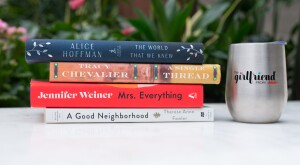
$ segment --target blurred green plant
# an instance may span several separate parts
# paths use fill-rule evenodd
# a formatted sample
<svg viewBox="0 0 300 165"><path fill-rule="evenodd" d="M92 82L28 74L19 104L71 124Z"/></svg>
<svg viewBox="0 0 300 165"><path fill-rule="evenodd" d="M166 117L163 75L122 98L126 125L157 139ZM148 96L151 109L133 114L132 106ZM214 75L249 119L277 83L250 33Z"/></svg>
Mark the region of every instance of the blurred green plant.
<svg viewBox="0 0 300 165"><path fill-rule="evenodd" d="M228 53L228 48L231 43L247 42L264 42L278 40L278 20L279 10L282 5L292 4L295 0L274 0L270 7L270 0L219 0L210 5L206 5L196 0L168 0L164 1L158 0L151 0L150 13L148 16L138 9L134 9L139 18L131 19L122 18L118 12L118 1L104 0L70 0L66 1L56 0L5 0L6 4L0 7L0 19L7 21L9 20L9 24L26 28L28 32L24 33L16 32L8 36L7 31L0 31L0 106L29 106L28 90L30 79L48 79L48 64L41 64L27 65L24 59L24 37L41 38L78 39L113 40L169 41L202 42L205 46L205 63L215 63L221 65L222 79L220 85L205 85L205 102L224 102L224 93ZM299 69L299 38L298 43L294 41L293 36L299 35L300 23L292 29L286 48L289 86L295 92L297 88ZM273 25L271 34L264 33L263 28L267 13L273 12ZM292 96L296 96L294 92Z"/></svg>
<svg viewBox="0 0 300 165"><path fill-rule="evenodd" d="M17 25L21 23L21 22L25 20L37 23L40 26L47 26L52 23L56 21L63 21L64 15L64 9L66 5L66 1L56 0L5 0L4 5L0 6L0 15L3 20L9 21L10 24Z"/></svg>
<svg viewBox="0 0 300 165"><path fill-rule="evenodd" d="M119 40L125 37L121 32L121 28L118 13L116 1L104 0L81 0L71 4L71 1L51 0L25 0L21 1L17 0L7 0L5 5L0 6L0 19L9 20L9 24L22 27L23 33L18 32L18 28L15 28L15 32L9 32L12 26L8 26L7 23L1 20L7 27L3 27L1 31L1 21L0 25L0 107L7 106L29 106L29 84L31 79L47 80L49 75L48 64L38 64L30 65L25 62L24 51L24 44L25 38L48 38L71 39L87 39L110 40L112 39Z"/></svg>
<svg viewBox="0 0 300 165"><path fill-rule="evenodd" d="M265 42L277 40L278 14L279 5L292 3L292 0L287 1L279 0L275 1L273 6L269 7L269 0L221 0L209 6L202 4L197 1L184 1L181 3L175 0L168 0L165 4L158 0L151 0L151 12L148 18L140 10L135 9L139 18L128 20L137 31L131 35L131 40L165 41L201 42L205 44L205 63L215 63L221 65L222 79L221 84L217 86L213 85L205 85L205 102L224 102L227 61L229 45L233 43L248 42ZM264 34L263 27L266 15L273 8L273 34ZM287 46L287 55L289 56L295 47L291 39L290 39ZM290 64L288 64L289 69L294 67Z"/></svg>
<svg viewBox="0 0 300 165"><path fill-rule="evenodd" d="M150 18L144 15L139 9L134 9L139 17L138 19L132 19L128 21L137 29L136 34L132 35L132 39L136 40L157 41L182 41L182 35L185 29L186 20L191 13L194 1L190 1L190 2L183 6L179 6L175 0L171 0L167 1L165 7L161 0L153 0L151 4L152 12Z"/></svg>
<svg viewBox="0 0 300 165"><path fill-rule="evenodd" d="M28 105L29 101L27 84L32 76L29 67L25 62L23 54L24 54L24 41L26 38L27 32L25 28L21 27L9 26L7 23L0 19L0 69L1 67L0 76L0 106L24 106Z"/></svg>

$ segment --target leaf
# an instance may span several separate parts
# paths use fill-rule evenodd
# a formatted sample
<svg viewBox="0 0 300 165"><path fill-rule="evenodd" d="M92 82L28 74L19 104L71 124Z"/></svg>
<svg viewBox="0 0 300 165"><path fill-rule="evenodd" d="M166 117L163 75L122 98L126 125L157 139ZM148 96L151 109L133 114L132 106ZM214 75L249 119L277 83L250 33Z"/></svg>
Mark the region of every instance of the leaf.
<svg viewBox="0 0 300 165"><path fill-rule="evenodd" d="M155 34L153 34L150 28L144 20L140 19L137 19L133 20L129 20L130 24L144 37L144 40L153 41L157 40L155 38Z"/></svg>
<svg viewBox="0 0 300 165"><path fill-rule="evenodd" d="M228 59L228 57L227 53L226 53L222 51L215 51L210 53L212 54L211 55L218 59Z"/></svg>
<svg viewBox="0 0 300 165"><path fill-rule="evenodd" d="M199 54L195 53L195 57L197 57L197 55Z"/></svg>
<svg viewBox="0 0 300 165"><path fill-rule="evenodd" d="M190 55L193 55L193 52L190 52Z"/></svg>
<svg viewBox="0 0 300 165"><path fill-rule="evenodd" d="M189 50L191 49L187 49L187 52L191 51Z"/></svg>
<svg viewBox="0 0 300 165"><path fill-rule="evenodd" d="M31 56L31 53L27 51L26 54L29 56Z"/></svg>
<svg viewBox="0 0 300 165"><path fill-rule="evenodd" d="M251 30L255 29L256 23L255 23L248 18L246 17L245 19L241 20L239 25L235 24L236 26L232 25L228 27L228 31L232 33L228 35L230 35L232 39L232 42L240 42L245 39L246 36L250 36L248 35L251 34Z"/></svg>
<svg viewBox="0 0 300 165"><path fill-rule="evenodd" d="M161 29L162 34L160 35L164 35L164 32L167 32L169 30L168 27L168 22L164 8L164 5L161 0L152 0L151 3L153 9L153 13L156 19L158 24Z"/></svg>
<svg viewBox="0 0 300 165"><path fill-rule="evenodd" d="M36 38L36 36L39 31L40 30L38 25L37 24L30 21L22 21L22 26L26 27L27 31L27 34L26 35L33 37L31 38Z"/></svg>
<svg viewBox="0 0 300 165"><path fill-rule="evenodd" d="M47 55L52 58L53 56L50 54Z"/></svg>
<svg viewBox="0 0 300 165"><path fill-rule="evenodd" d="M135 9L135 13L140 17L139 19L135 19L129 20L130 24L136 28L138 32L142 34L142 35L146 37L145 39L150 41L154 41L161 40L158 37L156 29L154 22L144 15L142 11L138 9Z"/></svg>
<svg viewBox="0 0 300 165"><path fill-rule="evenodd" d="M203 54L203 50L201 49L199 50L201 54Z"/></svg>
<svg viewBox="0 0 300 165"><path fill-rule="evenodd" d="M197 10L195 14L193 16L192 14L191 21L191 26L192 30L196 30L198 23L201 18L203 14L203 10L199 10L201 9Z"/></svg>
<svg viewBox="0 0 300 165"><path fill-rule="evenodd" d="M166 16L169 21L174 17L174 13L176 12L176 0L168 0L165 5L165 10Z"/></svg>
<svg viewBox="0 0 300 165"><path fill-rule="evenodd" d="M39 44L39 47L45 47L41 44Z"/></svg>
<svg viewBox="0 0 300 165"><path fill-rule="evenodd" d="M191 45L189 46L193 49L194 48L193 45Z"/></svg>
<svg viewBox="0 0 300 165"><path fill-rule="evenodd" d="M185 47L183 46L180 47L183 49L185 49Z"/></svg>
<svg viewBox="0 0 300 165"><path fill-rule="evenodd" d="M40 51L37 51L37 54L40 55Z"/></svg>
<svg viewBox="0 0 300 165"><path fill-rule="evenodd" d="M45 53L49 50L44 49L46 50L43 50L43 53Z"/></svg>
<svg viewBox="0 0 300 165"><path fill-rule="evenodd" d="M29 71L24 72L16 73L15 76L19 78L28 78L32 77L32 73Z"/></svg>
<svg viewBox="0 0 300 165"><path fill-rule="evenodd" d="M177 49L177 52L181 51L179 50L181 49Z"/></svg>
<svg viewBox="0 0 300 165"><path fill-rule="evenodd" d="M74 32L77 30L69 23L62 22L60 21L56 21L56 23L55 21L53 25L52 23L52 25L49 29L53 32L65 31L68 32Z"/></svg>
<svg viewBox="0 0 300 165"><path fill-rule="evenodd" d="M33 44L34 48L36 46L36 42L34 42Z"/></svg>
<svg viewBox="0 0 300 165"><path fill-rule="evenodd" d="M182 35L177 35L179 34L183 34L185 30L187 20L191 13L193 7L194 1L195 0L190 0L189 3L174 13L172 20L171 19L167 30L166 33L168 33L168 41L182 41Z"/></svg>
<svg viewBox="0 0 300 165"><path fill-rule="evenodd" d="M202 18L200 20L198 26L199 28L203 28L207 26L211 23L217 20L225 11L230 5L230 3L228 2L220 2L222 3L218 3L209 8L204 14Z"/></svg>
<svg viewBox="0 0 300 165"><path fill-rule="evenodd" d="M190 57L188 57L187 60L188 62L190 59Z"/></svg>
<svg viewBox="0 0 300 165"><path fill-rule="evenodd" d="M46 42L47 46L48 45L52 44L50 42Z"/></svg>
<svg viewBox="0 0 300 165"><path fill-rule="evenodd" d="M1 93L0 98L0 100L2 100L6 101L11 99L12 100L17 100L18 99L15 95L8 93Z"/></svg>

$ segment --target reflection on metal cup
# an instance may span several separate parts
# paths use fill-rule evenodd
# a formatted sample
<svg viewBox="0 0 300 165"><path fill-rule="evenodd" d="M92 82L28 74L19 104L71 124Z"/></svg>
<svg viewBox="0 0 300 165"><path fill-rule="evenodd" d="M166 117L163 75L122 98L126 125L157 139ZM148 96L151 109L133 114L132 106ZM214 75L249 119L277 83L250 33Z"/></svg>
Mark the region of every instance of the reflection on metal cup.
<svg viewBox="0 0 300 165"><path fill-rule="evenodd" d="M232 44L230 47L227 69L226 90L225 99L229 110L234 120L239 122L260 123L269 123L278 121L280 117L287 100L287 86L286 65L284 43L286 42L271 42L269 43L248 43Z"/></svg>

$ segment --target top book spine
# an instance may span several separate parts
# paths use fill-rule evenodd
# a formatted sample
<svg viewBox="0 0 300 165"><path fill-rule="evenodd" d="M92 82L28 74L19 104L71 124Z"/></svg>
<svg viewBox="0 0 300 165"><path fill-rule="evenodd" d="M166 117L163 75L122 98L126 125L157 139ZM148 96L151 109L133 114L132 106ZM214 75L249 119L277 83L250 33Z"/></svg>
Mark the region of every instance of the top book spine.
<svg viewBox="0 0 300 165"><path fill-rule="evenodd" d="M28 39L26 42L25 54L27 63L57 62L111 62L134 63L145 63L168 64L203 64L204 57L203 56L203 50L204 48L202 43L172 42L156 42L134 41L112 41L90 40L67 40L45 39Z"/></svg>

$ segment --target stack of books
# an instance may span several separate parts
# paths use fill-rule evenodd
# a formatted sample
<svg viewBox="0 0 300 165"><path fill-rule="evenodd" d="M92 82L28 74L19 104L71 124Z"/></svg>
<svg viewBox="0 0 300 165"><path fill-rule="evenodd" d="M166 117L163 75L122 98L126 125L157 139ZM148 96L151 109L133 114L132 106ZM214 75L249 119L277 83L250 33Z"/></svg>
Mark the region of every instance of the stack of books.
<svg viewBox="0 0 300 165"><path fill-rule="evenodd" d="M118 41L80 40L31 39L26 41L25 55L27 63L49 62L50 69L49 82L33 80L31 80L30 91L30 97L31 107L41 107L45 108L45 123L93 122L161 122L184 121L213 121L214 117L213 109L208 107L204 107L203 88L203 84L220 84L220 66L216 64L203 64L204 59L203 54L203 45L199 43L167 42Z"/></svg>

